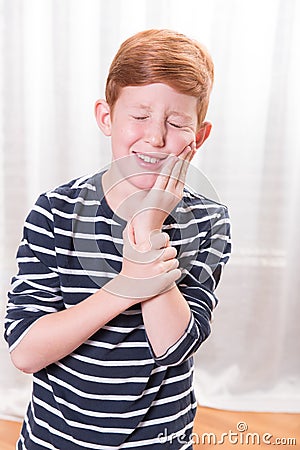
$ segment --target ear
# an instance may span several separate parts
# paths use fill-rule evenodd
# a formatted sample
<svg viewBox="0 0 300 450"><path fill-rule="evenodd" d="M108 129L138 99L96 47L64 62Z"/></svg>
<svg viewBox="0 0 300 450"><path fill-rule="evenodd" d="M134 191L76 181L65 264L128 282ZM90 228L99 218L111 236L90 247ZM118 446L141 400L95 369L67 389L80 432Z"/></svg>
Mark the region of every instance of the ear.
<svg viewBox="0 0 300 450"><path fill-rule="evenodd" d="M110 108L108 104L105 100L101 99L96 101L95 106L95 117L98 125L101 130L104 134L106 136L110 136L111 134L111 119Z"/></svg>
<svg viewBox="0 0 300 450"><path fill-rule="evenodd" d="M196 134L196 138L195 140L197 149L202 145L209 136L211 131L212 125L210 122L203 122L203 123L200 128Z"/></svg>

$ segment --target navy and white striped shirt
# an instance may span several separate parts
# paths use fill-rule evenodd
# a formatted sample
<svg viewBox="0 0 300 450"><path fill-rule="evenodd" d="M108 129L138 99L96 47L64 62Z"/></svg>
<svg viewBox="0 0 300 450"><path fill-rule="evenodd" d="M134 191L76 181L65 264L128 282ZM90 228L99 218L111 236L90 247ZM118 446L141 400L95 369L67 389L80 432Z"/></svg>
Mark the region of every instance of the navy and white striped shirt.
<svg viewBox="0 0 300 450"><path fill-rule="evenodd" d="M139 304L128 309L106 324L71 354L34 374L32 398L27 411L17 448L31 450L46 448L56 450L171 449L190 449L189 435L192 431L196 405L192 384L193 368L193 354L210 333L210 323L217 300L214 293L222 268L229 258L230 248L230 225L226 207L185 189L184 197L164 223L163 230L170 234L170 244L175 247L183 274L177 285L188 303L191 311L191 320L183 336L161 357L155 357L148 341ZM19 271L12 281L5 323L5 336L12 351L38 318L71 307L101 288L122 269L122 235L126 222L114 214L106 202L103 192L100 173L92 177L83 177L41 195L26 220L23 239L18 250Z"/></svg>

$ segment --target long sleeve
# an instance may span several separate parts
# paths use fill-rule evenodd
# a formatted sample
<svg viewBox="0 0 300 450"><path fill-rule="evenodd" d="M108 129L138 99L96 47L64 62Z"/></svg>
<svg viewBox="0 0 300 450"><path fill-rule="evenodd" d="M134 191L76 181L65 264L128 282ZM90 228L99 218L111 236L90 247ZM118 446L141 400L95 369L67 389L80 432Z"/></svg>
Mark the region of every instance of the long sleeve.
<svg viewBox="0 0 300 450"><path fill-rule="evenodd" d="M157 364L171 366L180 364L194 353L210 334L213 311L219 301L214 292L219 282L223 268L229 258L231 249L230 222L227 208L222 205L215 205L214 209L204 218L194 213L193 223L197 225L197 233L193 230L194 237L186 238L187 232L181 232L181 241L184 245L179 256L180 265L184 276L178 281L178 288L188 303L191 311L191 318L185 332L177 342L167 350L165 354L155 359Z"/></svg>
<svg viewBox="0 0 300 450"><path fill-rule="evenodd" d="M24 228L23 237L17 253L18 271L17 275L12 279L11 289L8 295L9 299L5 321L5 337L9 345L11 352L28 331L35 321L44 315L64 309L60 289L60 283L55 254L55 241L53 231L53 219L48 198L41 194L26 220Z"/></svg>

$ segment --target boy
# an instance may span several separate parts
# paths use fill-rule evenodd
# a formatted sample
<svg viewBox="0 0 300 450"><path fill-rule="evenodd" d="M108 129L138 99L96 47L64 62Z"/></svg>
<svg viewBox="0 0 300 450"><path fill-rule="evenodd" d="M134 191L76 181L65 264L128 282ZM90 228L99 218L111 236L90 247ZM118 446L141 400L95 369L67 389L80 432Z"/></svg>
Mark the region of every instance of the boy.
<svg viewBox="0 0 300 450"><path fill-rule="evenodd" d="M95 449L192 449L190 437L196 406L192 385L193 354L210 333L210 322L216 299L213 293L230 252L229 223L226 207L184 188L187 167L196 151L209 136L211 125L204 121L213 80L213 66L210 56L199 44L181 34L166 30L149 30L137 34L123 43L112 63L106 84L106 100L96 101L95 112L97 123L104 134L111 137L112 161L108 170L91 177L83 177L41 195L26 221L23 239L18 252L19 273L13 280L7 311L5 335L10 347L12 362L22 371L34 374L33 392L17 448L31 450L44 448L64 450Z"/></svg>

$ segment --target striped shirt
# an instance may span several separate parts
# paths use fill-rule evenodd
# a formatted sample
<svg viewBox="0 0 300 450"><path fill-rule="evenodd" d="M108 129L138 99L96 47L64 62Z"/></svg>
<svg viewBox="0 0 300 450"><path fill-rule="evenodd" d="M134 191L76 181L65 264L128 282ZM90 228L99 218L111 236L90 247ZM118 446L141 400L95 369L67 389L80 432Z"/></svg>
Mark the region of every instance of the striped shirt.
<svg viewBox="0 0 300 450"><path fill-rule="evenodd" d="M164 223L163 228L170 236L170 242L176 249L183 275L176 283L191 309L191 319L182 337L161 356L156 357L147 338L139 303L128 309L110 321L71 354L35 373L33 377L33 391L17 446L18 449L36 450L44 448L54 450L169 449L192 449L190 439L196 407L192 383L193 371L193 354L209 335L213 309L218 304L214 291L230 252L230 227L227 208L185 188L183 198ZM90 177L79 178L41 195L26 219L23 238L17 254L19 271L12 281L5 323L5 337L12 352L37 319L45 315L69 308L91 295L119 273L122 266L122 233L127 223L114 214L104 198L100 173Z"/></svg>

